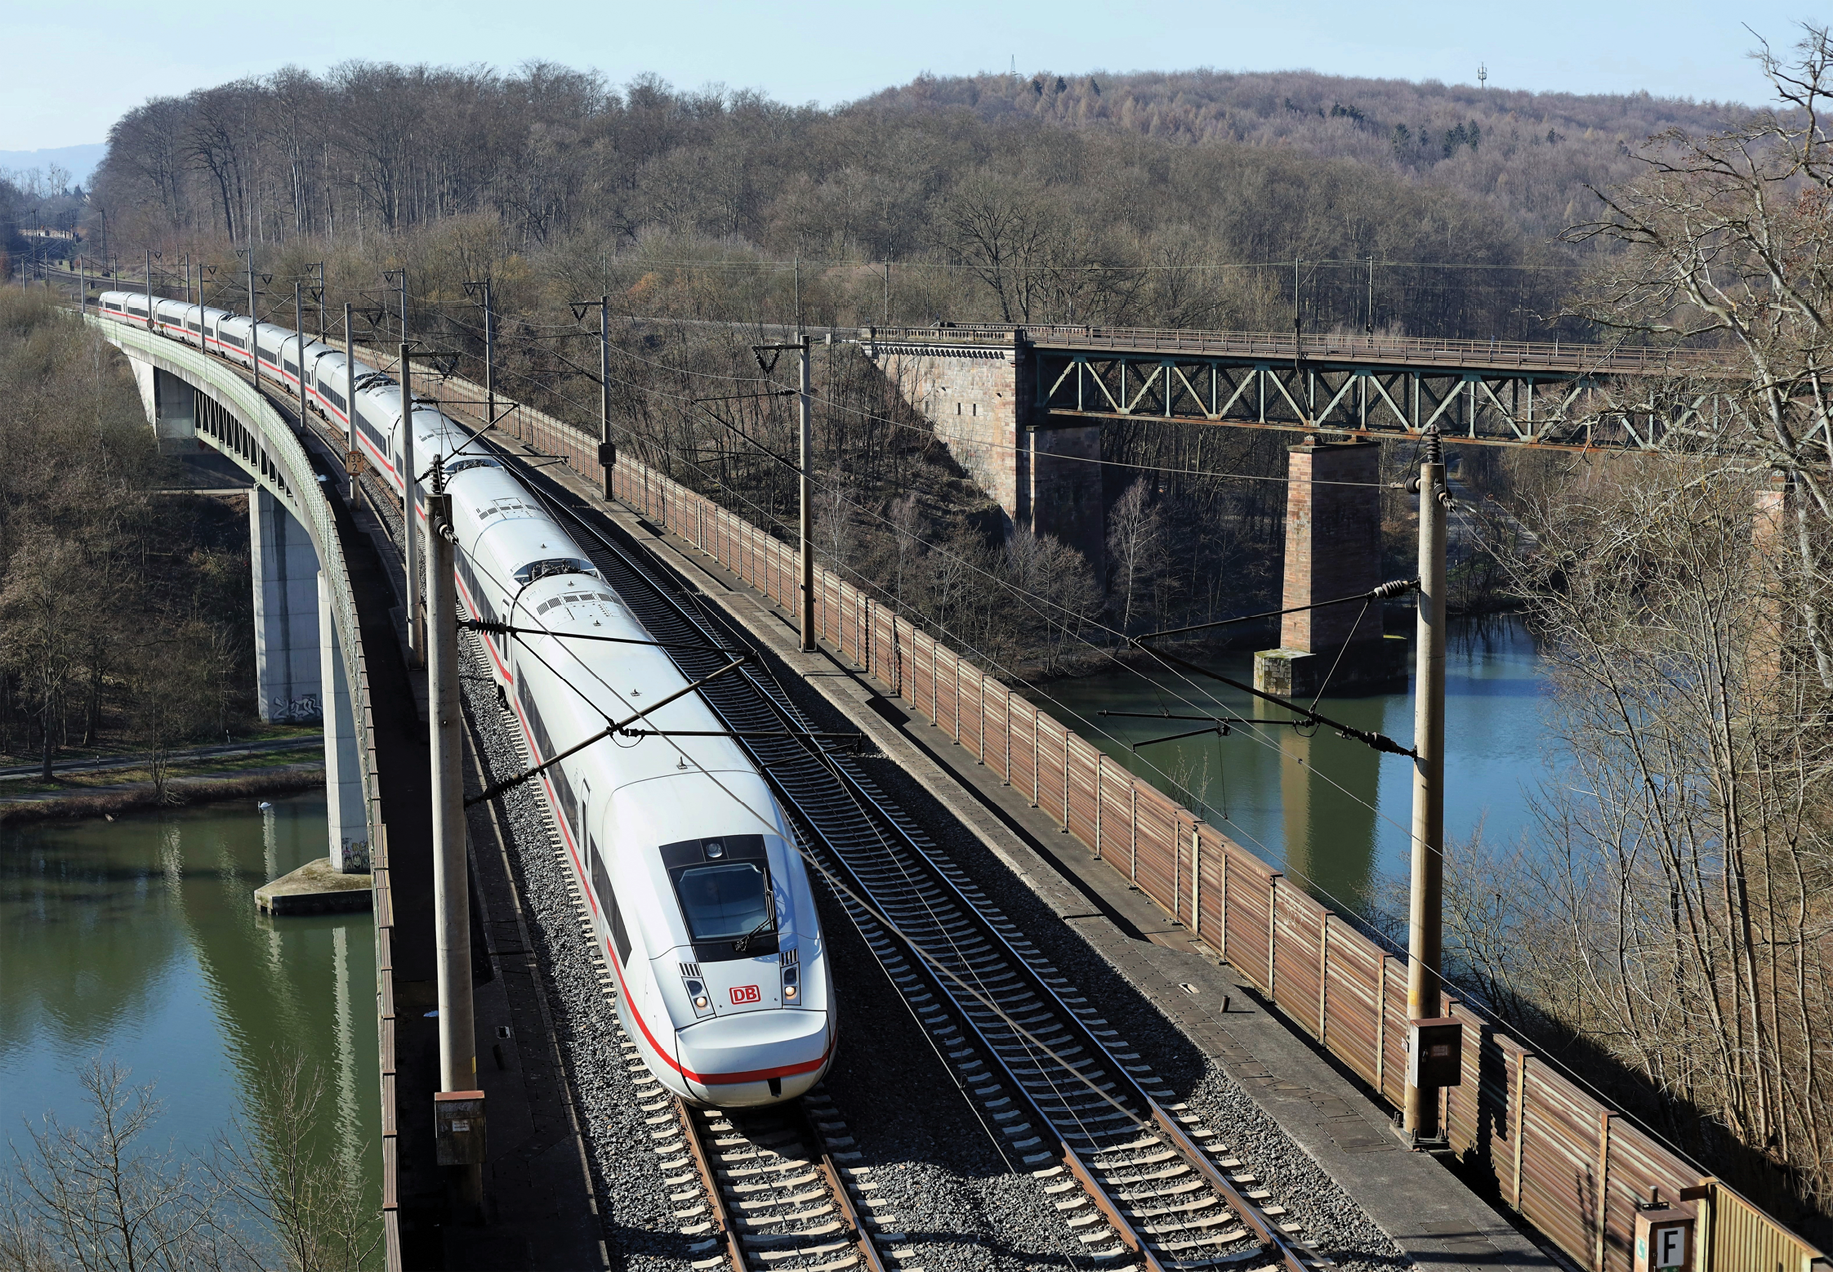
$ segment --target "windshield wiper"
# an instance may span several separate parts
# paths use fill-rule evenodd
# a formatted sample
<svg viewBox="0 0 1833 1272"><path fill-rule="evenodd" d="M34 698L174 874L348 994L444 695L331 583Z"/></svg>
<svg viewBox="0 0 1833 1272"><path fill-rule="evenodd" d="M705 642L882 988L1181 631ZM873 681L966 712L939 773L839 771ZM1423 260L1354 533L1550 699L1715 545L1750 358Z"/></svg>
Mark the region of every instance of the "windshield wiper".
<svg viewBox="0 0 1833 1272"><path fill-rule="evenodd" d="M764 919L749 932L733 941L732 948L736 953L744 953L753 939L776 927L776 919L773 893L767 893L767 913Z"/></svg>

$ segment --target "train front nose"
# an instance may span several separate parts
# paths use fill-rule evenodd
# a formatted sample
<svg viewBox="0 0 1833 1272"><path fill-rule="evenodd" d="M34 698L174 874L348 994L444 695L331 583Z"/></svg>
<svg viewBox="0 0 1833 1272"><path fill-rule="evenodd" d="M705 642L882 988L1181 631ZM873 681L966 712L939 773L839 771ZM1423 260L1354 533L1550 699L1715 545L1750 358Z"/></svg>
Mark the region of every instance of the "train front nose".
<svg viewBox="0 0 1833 1272"><path fill-rule="evenodd" d="M694 1097L709 1104L731 1107L766 1104L799 1096L814 1086L824 1074L831 1059L833 1037L828 1014L822 1010L778 1009L715 1017L677 1031L678 1059Z"/></svg>

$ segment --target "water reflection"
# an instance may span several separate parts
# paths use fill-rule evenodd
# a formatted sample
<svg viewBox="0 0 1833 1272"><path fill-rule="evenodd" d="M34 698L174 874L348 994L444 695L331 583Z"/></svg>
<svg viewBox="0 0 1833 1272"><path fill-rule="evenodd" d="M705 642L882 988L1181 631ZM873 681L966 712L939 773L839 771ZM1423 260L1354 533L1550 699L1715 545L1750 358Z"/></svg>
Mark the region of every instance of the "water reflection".
<svg viewBox="0 0 1833 1272"><path fill-rule="evenodd" d="M1196 713L1269 720L1286 714L1218 682L1161 671L1116 671L1048 687L1052 697L1084 719L1071 723L1119 762L1155 783L1175 790L1184 802L1320 897L1359 910L1380 899L1384 881L1406 877L1412 770L1405 757L1385 756L1325 729L1305 737L1286 723L1231 727L1228 736L1209 735L1128 748L1196 725L1096 715L1100 711ZM1487 836L1514 840L1529 828L1526 793L1546 774L1558 751L1542 717L1543 669L1521 620L1507 617L1453 623L1447 663L1447 835L1455 842L1482 825ZM1352 698L1325 697L1317 708L1326 716L1412 744L1413 708L1410 692ZM1213 659L1214 669L1240 680L1251 680L1251 654L1232 654Z"/></svg>
<svg viewBox="0 0 1833 1272"><path fill-rule="evenodd" d="M16 1138L21 1121L53 1108L65 1120L86 1119L76 1074L95 1055L130 1065L135 1083L154 1081L167 1109L156 1131L188 1148L204 1149L281 1049L325 1068L328 1100L345 1144L321 1146L347 1159L374 1195L379 1116L371 1097L380 1082L372 1031L361 1024L374 987L374 947L368 915L267 919L256 912L251 891L263 881L325 853L325 811L322 793L282 799L263 812L251 802L104 820L0 828L0 1126Z"/></svg>

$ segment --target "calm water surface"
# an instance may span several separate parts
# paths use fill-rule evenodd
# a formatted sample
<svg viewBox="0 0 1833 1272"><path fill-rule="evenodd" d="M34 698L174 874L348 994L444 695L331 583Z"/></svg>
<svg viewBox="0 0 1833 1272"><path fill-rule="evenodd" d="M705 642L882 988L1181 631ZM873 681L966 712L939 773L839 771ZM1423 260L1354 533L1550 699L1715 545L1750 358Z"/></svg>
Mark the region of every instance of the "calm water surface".
<svg viewBox="0 0 1833 1272"><path fill-rule="evenodd" d="M1208 736L1129 749L1129 744L1196 728L1197 724L1097 716L1098 711L1198 713L1266 719L1286 714L1218 682L1170 673L1117 671L1048 687L1061 706L1043 703L1061 716L1066 708L1088 719L1071 722L1115 759L1161 786L1183 787L1190 807L1322 898L1356 910L1391 902L1385 889L1407 877L1412 774L1411 763L1323 730L1306 739L1287 725L1233 728L1228 737ZM1455 621L1451 627L1447 671L1446 831L1450 842L1466 839L1481 825L1486 839L1512 842L1533 830L1527 796L1550 771L1561 747L1544 720L1543 670L1531 638L1518 618ZM1379 731L1410 747L1413 735L1413 703L1409 693L1323 699L1319 712L1357 727ZM1236 679L1252 682L1252 655L1219 656L1210 666Z"/></svg>
<svg viewBox="0 0 1833 1272"><path fill-rule="evenodd" d="M0 1139L24 1143L23 1124L52 1109L65 1122L86 1124L90 1116L77 1075L96 1056L131 1066L133 1084L153 1082L165 1108L149 1145L204 1151L245 1098L258 1098L259 1079L278 1049L317 1062L327 1078L326 1114L337 1123L340 1165L361 1173L372 1205L379 1205L374 933L369 914L271 919L257 914L251 893L259 884L326 853L325 797L316 793L279 799L265 812L252 800L104 820L0 828Z"/></svg>

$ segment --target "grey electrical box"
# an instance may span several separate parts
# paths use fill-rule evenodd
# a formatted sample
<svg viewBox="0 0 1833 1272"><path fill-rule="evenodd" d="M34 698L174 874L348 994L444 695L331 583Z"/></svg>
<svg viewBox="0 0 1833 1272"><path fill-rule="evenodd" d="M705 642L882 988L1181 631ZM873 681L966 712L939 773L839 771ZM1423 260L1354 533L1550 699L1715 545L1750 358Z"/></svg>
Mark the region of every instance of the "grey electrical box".
<svg viewBox="0 0 1833 1272"><path fill-rule="evenodd" d="M439 1166L482 1165L485 1160L485 1099L483 1091L437 1092L435 1099L436 1160Z"/></svg>
<svg viewBox="0 0 1833 1272"><path fill-rule="evenodd" d="M1456 1018L1412 1019L1408 1023L1408 1083L1420 1088L1437 1088L1461 1085L1462 1063L1462 1021Z"/></svg>

